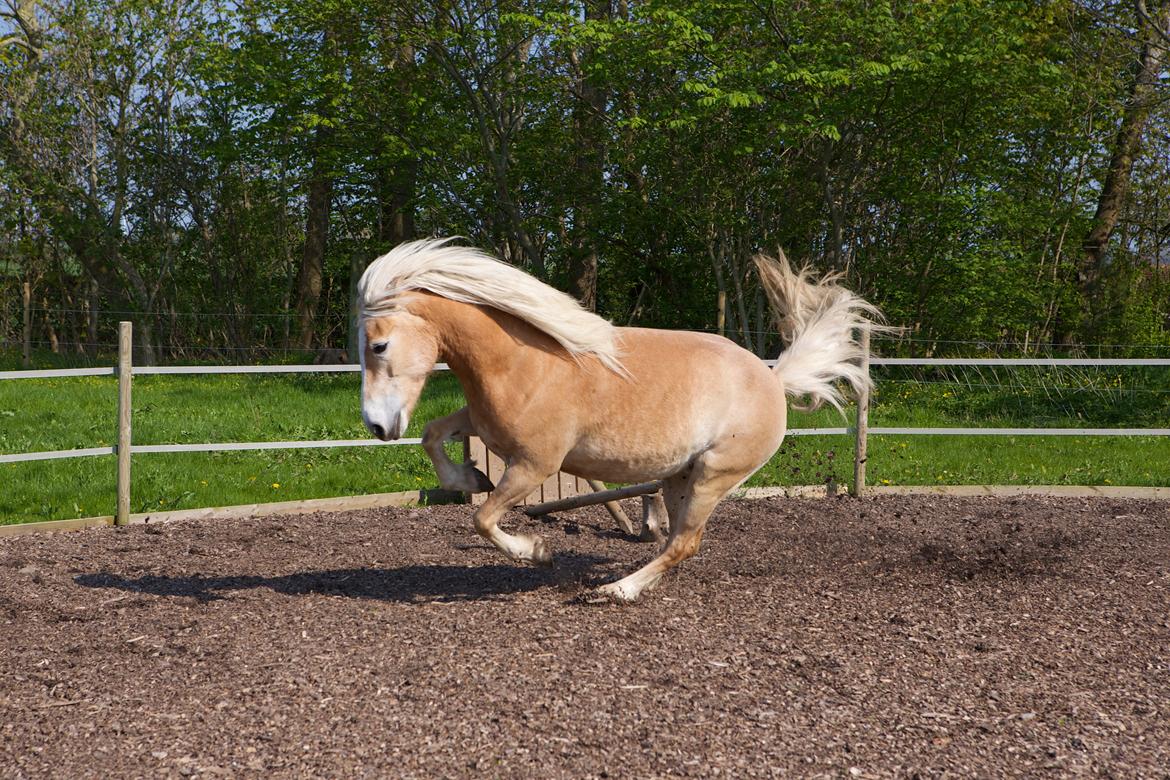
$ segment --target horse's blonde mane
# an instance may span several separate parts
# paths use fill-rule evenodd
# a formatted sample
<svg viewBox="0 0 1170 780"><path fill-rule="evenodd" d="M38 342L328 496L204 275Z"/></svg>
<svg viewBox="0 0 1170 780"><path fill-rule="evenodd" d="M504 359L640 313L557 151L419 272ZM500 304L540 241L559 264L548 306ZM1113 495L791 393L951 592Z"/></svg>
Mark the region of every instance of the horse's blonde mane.
<svg viewBox="0 0 1170 780"><path fill-rule="evenodd" d="M625 374L616 344L616 329L611 323L584 308L574 299L510 265L500 261L473 247L448 245L452 238L418 240L401 244L372 262L361 278L358 291L362 317L370 317L388 313L398 308L403 295L412 291L426 291L456 301L495 308L517 317L553 338L573 356L593 355L615 373Z"/></svg>

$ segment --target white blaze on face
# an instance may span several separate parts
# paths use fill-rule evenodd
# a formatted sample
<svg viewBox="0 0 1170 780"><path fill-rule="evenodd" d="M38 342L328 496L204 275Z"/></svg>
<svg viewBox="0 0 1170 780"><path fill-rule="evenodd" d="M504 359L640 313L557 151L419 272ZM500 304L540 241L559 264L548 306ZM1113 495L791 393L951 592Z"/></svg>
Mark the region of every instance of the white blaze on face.
<svg viewBox="0 0 1170 780"><path fill-rule="evenodd" d="M359 350L362 366L362 419L367 428L375 437L385 441L395 440L401 437L407 429L409 421L409 411L395 380L375 368L372 375L366 364L367 356L365 329L359 329Z"/></svg>
<svg viewBox="0 0 1170 780"><path fill-rule="evenodd" d="M359 328L359 348L362 372L362 419L367 428L375 437L385 441L395 440L403 436L408 428L411 412L418 399L435 358L437 348L432 340L425 337L408 315L398 317L392 328L387 318L369 328Z"/></svg>

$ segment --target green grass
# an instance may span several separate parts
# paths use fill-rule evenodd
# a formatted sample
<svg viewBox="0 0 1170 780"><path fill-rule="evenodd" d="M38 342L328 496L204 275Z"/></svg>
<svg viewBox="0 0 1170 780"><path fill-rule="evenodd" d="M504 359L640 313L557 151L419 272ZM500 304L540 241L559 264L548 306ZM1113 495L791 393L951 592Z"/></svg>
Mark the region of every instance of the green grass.
<svg viewBox="0 0 1170 780"><path fill-rule="evenodd" d="M939 427L1170 427L1170 398L1164 369L1093 371L1016 370L992 375L976 370L958 372L882 370L871 416L871 425ZM367 438L358 410L359 377L355 374L139 376L134 381L134 440L136 444ZM133 459L132 511L140 512L418 489L437 486L432 467L419 446L378 447L248 452L137 455ZM871 484L1011 484L1170 485L1170 438L871 436L868 478ZM116 380L111 377L0 381L0 453L108 446L115 436ZM0 524L112 514L114 506L114 459L109 456L0 465ZM831 478L844 485L852 479L852 438L847 436L792 436L748 485L818 484ZM451 374L436 374L429 383L406 436L418 436L425 422L462 406L460 389ZM790 427L838 427L844 423L834 410L790 414Z"/></svg>
<svg viewBox="0 0 1170 780"><path fill-rule="evenodd" d="M871 406L870 425L883 427L1122 428L1170 428L1170 371L1163 368L1028 368L899 369L879 368L873 372L879 383ZM872 435L868 442L867 483L900 485L1019 484L1170 486L1170 437L920 436ZM789 436L775 458L753 476L748 485L820 484L832 479L842 484L852 481L853 439L847 436L803 437ZM789 427L829 427L842 425L840 415L829 409L812 414L792 413Z"/></svg>
<svg viewBox="0 0 1170 780"><path fill-rule="evenodd" d="M134 379L134 444L337 439L367 439L358 408L360 380L357 374L241 375L142 376ZM210 453L145 454L132 457L132 512L140 512L418 489L435 486L433 468L419 446L374 447ZM107 446L115 438L116 380L109 376L0 382L0 453ZM112 514L114 504L114 458L109 456L0 465L0 523ZM429 383L406 436L418 436L426 421L458 409L463 404L458 384L451 375L437 374Z"/></svg>

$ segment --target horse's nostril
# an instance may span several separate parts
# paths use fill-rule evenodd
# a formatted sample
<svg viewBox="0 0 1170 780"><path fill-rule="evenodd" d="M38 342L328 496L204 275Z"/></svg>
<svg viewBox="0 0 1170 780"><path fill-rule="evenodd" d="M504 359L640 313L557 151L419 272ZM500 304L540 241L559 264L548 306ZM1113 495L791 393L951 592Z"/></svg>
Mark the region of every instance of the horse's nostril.
<svg viewBox="0 0 1170 780"><path fill-rule="evenodd" d="M379 439L383 439L385 435L385 430L381 425L375 424L371 424L371 430L374 435Z"/></svg>

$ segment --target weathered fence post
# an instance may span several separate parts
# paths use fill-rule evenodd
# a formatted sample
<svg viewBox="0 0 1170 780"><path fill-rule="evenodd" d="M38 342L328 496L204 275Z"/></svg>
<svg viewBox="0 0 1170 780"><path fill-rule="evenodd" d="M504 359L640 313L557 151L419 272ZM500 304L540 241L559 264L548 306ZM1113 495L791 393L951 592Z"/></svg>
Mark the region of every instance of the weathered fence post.
<svg viewBox="0 0 1170 780"><path fill-rule="evenodd" d="M654 493L662 489L661 481L655 481L589 493L542 503L532 506L525 507L523 511L530 516L537 516L589 506L610 501L614 501Z"/></svg>
<svg viewBox="0 0 1170 780"><path fill-rule="evenodd" d="M869 387L864 387L858 397L857 402L855 437L854 476L851 492L854 497L860 497L864 492L867 454L868 415L870 399ZM870 359L870 335L867 330L863 330L861 336L861 345L862 349L861 366L867 376L869 375Z"/></svg>
<svg viewBox="0 0 1170 780"><path fill-rule="evenodd" d="M129 519L131 467L131 391L132 367L132 322L119 322L118 370L118 430L117 453L117 506L115 520L115 525L121 526L128 525Z"/></svg>
<svg viewBox="0 0 1170 780"><path fill-rule="evenodd" d="M30 282L24 281L22 289L23 319L22 352L22 367L26 369L30 369L31 363L31 286Z"/></svg>
<svg viewBox="0 0 1170 780"><path fill-rule="evenodd" d="M612 500L604 502L605 507L611 516L619 526L626 534L631 535L635 534L631 521L620 505L616 500ZM596 492L603 492L607 490L606 485L601 480L588 479L587 482L592 489Z"/></svg>

